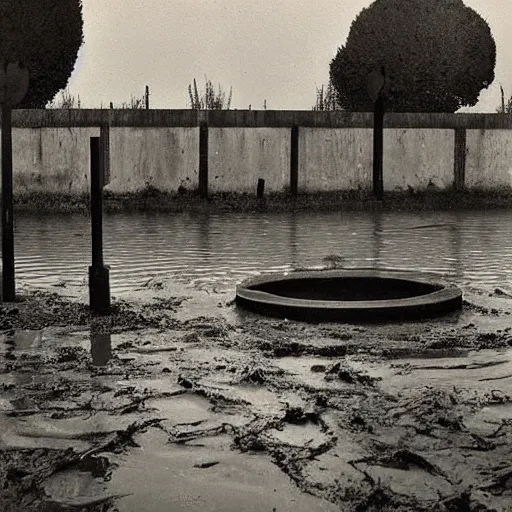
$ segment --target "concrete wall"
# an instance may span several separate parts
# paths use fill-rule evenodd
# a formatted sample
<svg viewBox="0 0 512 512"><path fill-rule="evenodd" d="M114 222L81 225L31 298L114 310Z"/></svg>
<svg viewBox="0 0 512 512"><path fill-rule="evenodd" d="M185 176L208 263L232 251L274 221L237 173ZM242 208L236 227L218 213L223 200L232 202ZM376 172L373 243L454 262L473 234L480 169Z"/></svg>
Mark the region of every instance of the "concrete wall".
<svg viewBox="0 0 512 512"><path fill-rule="evenodd" d="M90 137L99 136L100 128L89 128L77 127L73 128L13 128L12 132L13 148L13 187L14 193L43 192L78 194L89 191Z"/></svg>
<svg viewBox="0 0 512 512"><path fill-rule="evenodd" d="M174 192L181 186L190 190L195 190L198 186L198 160L199 128L168 128L164 127L152 128L135 128L131 127L121 128L110 128L110 180L105 189L114 192L133 192L142 190L148 186L152 186L166 192Z"/></svg>
<svg viewBox="0 0 512 512"><path fill-rule="evenodd" d="M224 191L251 192L255 193L259 177L265 179L265 191L283 191L289 184L290 160L290 130L285 128L243 128L239 129L225 128L210 128L208 134L208 188L213 192Z"/></svg>
<svg viewBox="0 0 512 512"><path fill-rule="evenodd" d="M454 130L438 129L390 129L384 131L384 157L383 162L384 190L407 190L409 186L415 189L424 189L431 185L441 188L450 187L454 181Z"/></svg>
<svg viewBox="0 0 512 512"><path fill-rule="evenodd" d="M501 129L491 130L485 130L467 130L466 139L466 186L489 189L504 187L512 187L512 130L505 130Z"/></svg>
<svg viewBox="0 0 512 512"><path fill-rule="evenodd" d="M31 192L80 193L89 191L90 137L100 135L100 126L109 126L110 181L105 189L120 193L140 190L148 186L172 193L180 187L195 190L207 183L209 192L230 191L255 193L258 178L265 179L265 192L289 190L296 177L297 190L306 192L366 188L372 187L372 114L365 113L294 111L98 110L13 110L13 144L14 190L17 195ZM384 122L384 190L415 188L461 186L484 188L512 187L512 116L493 114L399 114L387 113Z"/></svg>
<svg viewBox="0 0 512 512"><path fill-rule="evenodd" d="M335 190L346 190L371 187L372 182L372 153L373 149L372 130L359 128L352 129L348 128L333 129L327 128L301 128L299 132L299 169L298 173L299 191L307 192Z"/></svg>

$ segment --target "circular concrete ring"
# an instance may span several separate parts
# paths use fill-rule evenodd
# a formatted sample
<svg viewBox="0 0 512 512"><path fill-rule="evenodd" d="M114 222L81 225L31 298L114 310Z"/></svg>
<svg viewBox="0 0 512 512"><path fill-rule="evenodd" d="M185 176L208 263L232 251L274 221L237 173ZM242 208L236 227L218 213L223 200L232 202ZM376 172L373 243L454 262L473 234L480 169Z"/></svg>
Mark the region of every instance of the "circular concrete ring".
<svg viewBox="0 0 512 512"><path fill-rule="evenodd" d="M268 274L249 279L238 285L236 289L236 304L245 309L265 315L311 322L378 322L416 320L443 315L462 307L462 293L457 287L424 277L418 277L407 272L368 270L338 270L327 270L291 272L283 275Z"/></svg>

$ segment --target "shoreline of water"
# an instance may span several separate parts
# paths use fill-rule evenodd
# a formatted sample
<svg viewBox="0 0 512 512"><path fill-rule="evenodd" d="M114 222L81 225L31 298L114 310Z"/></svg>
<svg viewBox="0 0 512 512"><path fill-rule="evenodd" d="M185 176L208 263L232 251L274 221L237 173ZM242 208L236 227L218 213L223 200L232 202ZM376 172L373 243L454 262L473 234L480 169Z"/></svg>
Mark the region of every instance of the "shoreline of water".
<svg viewBox="0 0 512 512"><path fill-rule="evenodd" d="M366 212L435 211L508 209L512 207L512 189L491 190L475 189L458 191L454 190L396 191L385 192L383 201L375 200L371 191L365 190L307 193L303 193L293 196L288 193L270 193L261 198L249 193L212 193L205 199L196 192L172 193L161 192L155 189L146 189L141 191L127 194L115 194L104 190L103 208L105 212L114 212L219 213L228 212L253 213L266 212L270 213L289 212ZM33 192L19 195L14 198L14 207L16 212L33 213L87 213L89 209L89 195L39 193Z"/></svg>

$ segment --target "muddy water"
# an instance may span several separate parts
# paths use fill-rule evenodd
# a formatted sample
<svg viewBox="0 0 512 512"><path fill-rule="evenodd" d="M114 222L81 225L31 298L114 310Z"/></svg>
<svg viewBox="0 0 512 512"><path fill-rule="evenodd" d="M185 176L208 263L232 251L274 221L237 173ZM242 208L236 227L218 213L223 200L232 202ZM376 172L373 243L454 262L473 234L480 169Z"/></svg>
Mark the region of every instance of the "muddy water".
<svg viewBox="0 0 512 512"><path fill-rule="evenodd" d="M463 284L468 282L493 286L512 280L512 214L506 211L382 214L359 213L305 214L237 214L203 215L114 214L105 216L104 225L105 262L111 266L111 288L113 293L128 291L153 279L164 278L209 291L227 291L244 278L256 273L288 270L293 267L324 265L323 258L334 253L342 257L344 266L387 267L436 272ZM31 285L83 286L87 281L87 268L90 263L90 218L81 215L55 216L18 216L16 220L16 271L19 282Z"/></svg>

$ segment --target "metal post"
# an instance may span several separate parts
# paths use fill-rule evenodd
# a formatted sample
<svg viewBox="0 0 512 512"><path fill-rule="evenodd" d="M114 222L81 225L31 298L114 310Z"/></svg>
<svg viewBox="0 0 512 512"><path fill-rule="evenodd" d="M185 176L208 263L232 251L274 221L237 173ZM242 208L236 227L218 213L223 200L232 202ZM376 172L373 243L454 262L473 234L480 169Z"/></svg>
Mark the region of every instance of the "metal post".
<svg viewBox="0 0 512 512"><path fill-rule="evenodd" d="M374 197L378 200L383 200L383 140L384 100L380 95L375 103L374 110L374 124L373 147L373 189Z"/></svg>
<svg viewBox="0 0 512 512"><path fill-rule="evenodd" d="M5 302L15 302L15 272L14 249L13 210L13 184L12 139L11 106L6 101L2 105L2 128L1 139L2 143L1 147L2 169L2 300Z"/></svg>
<svg viewBox="0 0 512 512"><path fill-rule="evenodd" d="M104 265L103 258L102 207L102 183L103 163L104 159L101 153L100 137L91 137L90 142L90 164L91 196L90 200L91 208L92 261L92 265L89 268L89 284L90 308L93 313L106 314L110 313L110 301L109 268Z"/></svg>

